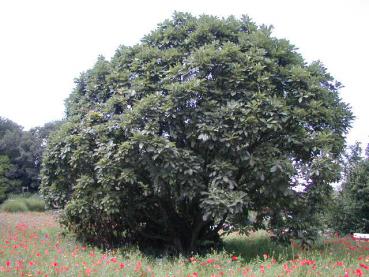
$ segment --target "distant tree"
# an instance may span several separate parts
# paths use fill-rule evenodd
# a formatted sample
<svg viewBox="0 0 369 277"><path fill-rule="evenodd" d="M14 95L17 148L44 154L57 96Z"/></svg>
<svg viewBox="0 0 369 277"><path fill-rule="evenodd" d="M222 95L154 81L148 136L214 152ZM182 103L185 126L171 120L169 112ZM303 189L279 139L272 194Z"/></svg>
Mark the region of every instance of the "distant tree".
<svg viewBox="0 0 369 277"><path fill-rule="evenodd" d="M294 235L308 229L311 221L301 222L312 218L330 189L330 183L338 178L337 160L344 147L344 136L350 125L352 115L348 106L338 96L339 85L318 61L308 65L287 40L272 37L270 28L256 25L247 17L219 19L211 16L194 17L188 14L176 13L171 20L166 20L134 47L120 47L110 62L100 56L94 67L81 75L76 81L76 87L66 102L67 121L51 138L44 156L42 174L42 191L50 206L64 207L63 223L83 239L108 244L130 240L145 245L173 248L178 251L190 251L212 246L219 241L219 231L227 220L237 229L249 230L248 211L258 213L253 227L274 228L291 226Z"/></svg>
<svg viewBox="0 0 369 277"><path fill-rule="evenodd" d="M20 182L16 180L9 178L10 175L12 175L12 171L14 170L14 166L10 163L10 161L8 157L4 155L0 155L0 203L1 203L5 200L6 200L8 193L9 193L20 188Z"/></svg>
<svg viewBox="0 0 369 277"><path fill-rule="evenodd" d="M26 182L25 182L31 191L38 191L40 183L40 172L42 160L42 156L47 144L48 140L50 134L56 130L62 123L62 121L47 122L44 126L35 127L28 131L23 133L22 142L20 146L20 158L23 170L26 174L27 178Z"/></svg>
<svg viewBox="0 0 369 277"><path fill-rule="evenodd" d="M61 123L60 121L51 122L42 127L38 127L34 128L29 131L23 131L22 127L8 119L0 117L0 154L3 158L4 168L7 168L6 172L7 184L7 193L21 193L24 187L26 191L33 192L37 192L40 182L39 176L42 154L46 145L49 133L56 129Z"/></svg>
<svg viewBox="0 0 369 277"><path fill-rule="evenodd" d="M358 143L348 149L349 150L345 156L345 173L343 177L342 189L336 199L332 217L332 227L338 231L346 234L353 232L362 232L369 233L369 156L367 152L365 157L360 146Z"/></svg>

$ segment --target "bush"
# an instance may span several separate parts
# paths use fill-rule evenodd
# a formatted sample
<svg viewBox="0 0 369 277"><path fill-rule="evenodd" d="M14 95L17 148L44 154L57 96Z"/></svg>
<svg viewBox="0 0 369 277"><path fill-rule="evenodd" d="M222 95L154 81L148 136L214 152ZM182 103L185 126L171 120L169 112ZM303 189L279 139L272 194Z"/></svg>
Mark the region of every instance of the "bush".
<svg viewBox="0 0 369 277"><path fill-rule="evenodd" d="M21 197L17 196L19 197L13 197L8 199L0 206L0 210L6 212L26 212L28 211L41 212L45 210L45 202L41 198L33 196L31 197Z"/></svg>
<svg viewBox="0 0 369 277"><path fill-rule="evenodd" d="M43 199L36 197L25 198L25 203L27 207L29 210L30 211L40 212L45 211L45 203Z"/></svg>
<svg viewBox="0 0 369 277"><path fill-rule="evenodd" d="M8 212L24 212L29 211L28 206L27 208L26 202L24 198L12 198L14 199L9 199L4 202L1 206L1 211Z"/></svg>

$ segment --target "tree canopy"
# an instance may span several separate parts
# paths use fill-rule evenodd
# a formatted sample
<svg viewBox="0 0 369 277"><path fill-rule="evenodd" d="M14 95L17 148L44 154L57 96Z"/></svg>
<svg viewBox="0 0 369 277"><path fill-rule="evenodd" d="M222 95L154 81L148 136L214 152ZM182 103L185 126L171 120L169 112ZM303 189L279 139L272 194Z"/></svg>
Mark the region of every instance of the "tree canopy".
<svg viewBox="0 0 369 277"><path fill-rule="evenodd" d="M190 251L216 244L219 240L219 230L225 222L231 222L236 229L247 230L250 226L268 228L301 216L309 217L332 181L338 179L337 160L344 147L344 138L352 119L351 110L338 96L339 85L320 62L306 63L295 47L286 40L273 37L269 27L256 25L246 15L240 19L232 17L222 19L205 15L197 17L184 13L175 13L172 18L160 24L138 44L131 47L121 46L109 62L100 56L93 68L83 73L76 81L76 86L66 102L67 121L51 139L43 161L42 178L42 192L51 207L64 207L63 223L83 239L107 244L131 241L185 251ZM257 213L256 219L250 222L249 211Z"/></svg>

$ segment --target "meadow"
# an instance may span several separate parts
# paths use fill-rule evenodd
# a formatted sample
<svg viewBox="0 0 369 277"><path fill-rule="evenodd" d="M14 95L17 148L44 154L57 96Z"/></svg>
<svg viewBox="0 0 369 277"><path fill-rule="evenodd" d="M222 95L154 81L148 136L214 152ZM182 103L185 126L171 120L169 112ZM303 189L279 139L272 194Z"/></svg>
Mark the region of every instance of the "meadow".
<svg viewBox="0 0 369 277"><path fill-rule="evenodd" d="M12 213L1 212L0 217L0 276L171 276L182 276L186 277L207 276L215 277L222 276L362 276L369 275L369 242L352 240L351 237L332 237L315 243L311 250L301 249L297 243L293 242L288 246L283 247L272 242L265 232L257 232L244 237L235 233L224 238L224 249L220 251L215 251L203 256L175 257L153 257L145 255L134 247L104 251L77 242L73 236L66 235L58 224L54 215L49 212L34 212Z"/></svg>

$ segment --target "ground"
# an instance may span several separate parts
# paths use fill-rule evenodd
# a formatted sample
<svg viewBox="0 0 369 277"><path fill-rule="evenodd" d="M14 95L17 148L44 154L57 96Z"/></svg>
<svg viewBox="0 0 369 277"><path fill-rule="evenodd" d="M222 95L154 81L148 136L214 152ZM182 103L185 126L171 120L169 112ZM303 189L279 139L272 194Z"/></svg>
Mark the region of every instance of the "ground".
<svg viewBox="0 0 369 277"><path fill-rule="evenodd" d="M53 214L49 213L0 213L0 276L170 276L183 277L209 276L213 277L224 276L369 276L369 242L353 240L349 237L336 237L317 242L311 250L303 250L295 242L283 247L270 241L266 233L258 232L247 237L233 234L225 238L225 249L221 251L214 251L204 256L195 256L174 258L162 257L149 257L144 255L138 250L132 247L105 251L78 243L72 236L63 234L63 230L57 223Z"/></svg>

